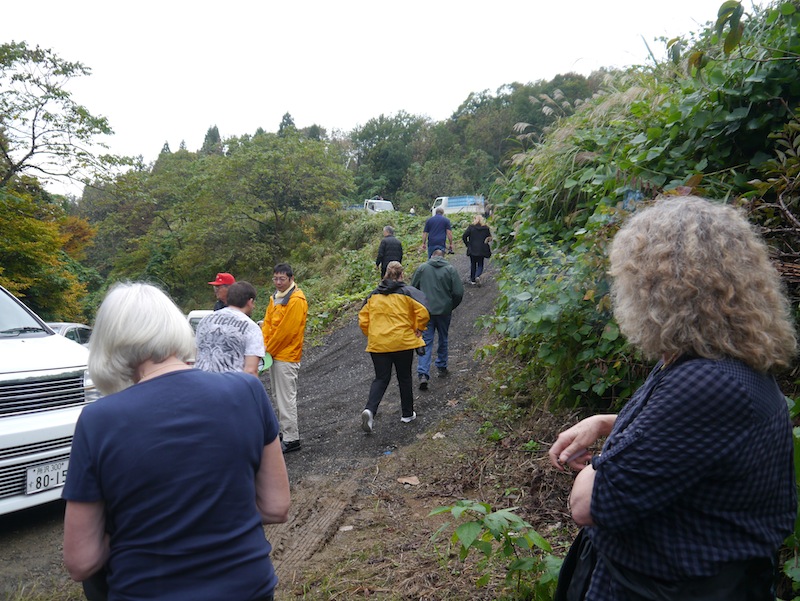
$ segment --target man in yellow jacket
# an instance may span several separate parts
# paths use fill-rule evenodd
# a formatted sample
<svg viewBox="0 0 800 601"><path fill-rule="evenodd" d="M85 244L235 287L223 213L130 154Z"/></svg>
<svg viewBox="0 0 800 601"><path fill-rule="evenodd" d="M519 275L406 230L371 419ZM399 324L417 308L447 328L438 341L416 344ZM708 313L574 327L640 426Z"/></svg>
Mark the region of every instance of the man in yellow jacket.
<svg viewBox="0 0 800 601"><path fill-rule="evenodd" d="M273 361L270 372L271 395L276 405L279 419L284 453L295 451L301 449L297 416L297 382L302 354L307 313L307 301L305 295L295 283L292 269L286 262L275 266L273 273L273 282L277 291L271 296L262 326L262 330L266 352L272 356Z"/></svg>

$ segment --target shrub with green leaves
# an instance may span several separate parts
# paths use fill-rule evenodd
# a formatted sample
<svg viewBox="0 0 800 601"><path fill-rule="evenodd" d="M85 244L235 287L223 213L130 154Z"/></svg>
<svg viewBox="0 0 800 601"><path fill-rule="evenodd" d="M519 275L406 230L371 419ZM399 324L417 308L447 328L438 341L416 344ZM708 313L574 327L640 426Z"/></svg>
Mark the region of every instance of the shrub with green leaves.
<svg viewBox="0 0 800 601"><path fill-rule="evenodd" d="M689 40L671 41L673 62L609 73L603 90L553 126L538 145L514 157L510 171L491 193L494 235L500 250L495 256L501 265L500 296L495 316L485 321L504 337L498 348L519 358L518 388L530 380L545 382L555 406L609 407L628 396L647 374L639 355L626 346L611 315L605 257L606 246L627 214L658 195L694 194L720 200L749 199L754 221L769 221L773 232L789 232L790 241L782 238L779 249L796 253L782 260L787 266L797 262L800 241L792 208L797 206L794 136L784 130L800 104L800 84L796 76L800 55L797 43L800 3L794 0L756 9L747 20L739 2L723 2L715 23ZM776 172L775 157L786 159ZM769 198L757 201L750 197L763 193ZM690 48L682 57L677 48Z"/></svg>
<svg viewBox="0 0 800 601"><path fill-rule="evenodd" d="M534 530L530 524L514 513L516 508L501 509L494 512L489 504L460 499L455 505L435 508L428 516L450 513L456 521L460 521L450 538L451 543L458 546L459 561L465 561L473 549L482 555L477 565L478 569L482 573L477 580L477 586L486 586L490 580L497 562L504 563L506 572L505 584L514 587L516 598L537 601L550 601L554 593L562 560L553 555L551 545ZM446 522L432 535L431 540L435 541L446 530L450 528L452 522Z"/></svg>

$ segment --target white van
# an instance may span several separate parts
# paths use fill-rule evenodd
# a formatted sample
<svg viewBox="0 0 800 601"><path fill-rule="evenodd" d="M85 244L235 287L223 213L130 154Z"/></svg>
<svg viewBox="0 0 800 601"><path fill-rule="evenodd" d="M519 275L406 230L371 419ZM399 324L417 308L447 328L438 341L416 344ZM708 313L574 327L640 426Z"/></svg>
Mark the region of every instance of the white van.
<svg viewBox="0 0 800 601"><path fill-rule="evenodd" d="M364 201L364 209L370 212L374 213L390 211L395 211L394 207L391 201L386 200L382 199L377 199L373 198Z"/></svg>
<svg viewBox="0 0 800 601"><path fill-rule="evenodd" d="M431 214L435 216L437 208L442 207L445 214L460 213L476 213L485 214L485 201L483 196L464 195L452 197L445 196L436 198L431 208Z"/></svg>
<svg viewBox="0 0 800 601"><path fill-rule="evenodd" d="M42 320L4 288L0 287L0 515L20 510L59 499L67 474L72 439L76 422L83 407L99 397L87 371L89 350L80 344L56 334Z"/></svg>
<svg viewBox="0 0 800 601"><path fill-rule="evenodd" d="M213 313L213 310L192 310L187 314L187 319L192 328L193 332L197 333L196 332L197 327L200 321L206 316Z"/></svg>

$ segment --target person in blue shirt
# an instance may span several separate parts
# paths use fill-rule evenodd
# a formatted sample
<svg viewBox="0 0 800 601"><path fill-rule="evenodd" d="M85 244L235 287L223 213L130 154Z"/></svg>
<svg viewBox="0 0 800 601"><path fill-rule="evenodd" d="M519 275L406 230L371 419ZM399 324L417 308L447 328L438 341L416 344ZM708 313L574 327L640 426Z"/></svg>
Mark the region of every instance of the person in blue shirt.
<svg viewBox="0 0 800 601"><path fill-rule="evenodd" d="M428 258L430 258L435 248L440 247L449 249L449 252L453 253L452 226L450 220L444 216L444 208L438 207L435 215L427 219L423 229L422 242L422 249L425 250L427 245Z"/></svg>
<svg viewBox="0 0 800 601"><path fill-rule="evenodd" d="M65 565L72 579L83 582L88 599L217 601L223 599L270 601L277 582L262 524L287 522L290 499L288 476L278 436L278 422L259 378L242 372L213 373L191 368L185 361L195 353L191 328L177 306L160 290L148 284L134 283L113 286L98 310L88 365L96 387L107 396L85 406L77 423L63 496L66 501L63 553Z"/></svg>
<svg viewBox="0 0 800 601"><path fill-rule="evenodd" d="M778 548L793 529L797 511L792 429L786 402L771 372L789 365L798 347L787 300L766 246L737 209L695 197L672 197L634 214L613 239L610 255L614 315L624 335L648 357L658 361L652 373L618 414L593 415L561 433L549 451L552 464L563 471L565 464L578 471L570 498L571 514L599 555L583 598L587 601L619 601L637 599L756 601L775 599L772 587ZM605 438L600 454L592 456L592 447ZM559 588L572 586L565 574Z"/></svg>

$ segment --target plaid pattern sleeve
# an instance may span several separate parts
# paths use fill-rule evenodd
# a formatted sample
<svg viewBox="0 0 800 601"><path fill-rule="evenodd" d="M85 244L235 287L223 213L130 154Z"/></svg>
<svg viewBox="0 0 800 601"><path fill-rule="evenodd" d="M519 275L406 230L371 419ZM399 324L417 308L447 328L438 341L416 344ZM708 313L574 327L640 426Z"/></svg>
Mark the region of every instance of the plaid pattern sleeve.
<svg viewBox="0 0 800 601"><path fill-rule="evenodd" d="M666 369L656 369L621 413L599 457L592 462L597 472L593 490L591 511L596 527L592 529L592 538L599 551L611 559L643 574L671 581L714 575L722 563L772 556L793 527L796 508L791 427L785 400L773 379L733 360L694 359L685 360ZM586 599L616 599L611 586L604 593ZM597 574L598 580L607 580L607 574Z"/></svg>

